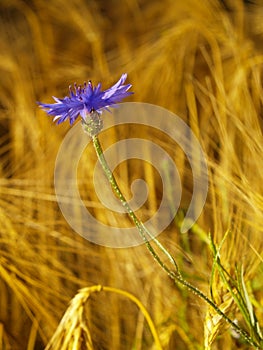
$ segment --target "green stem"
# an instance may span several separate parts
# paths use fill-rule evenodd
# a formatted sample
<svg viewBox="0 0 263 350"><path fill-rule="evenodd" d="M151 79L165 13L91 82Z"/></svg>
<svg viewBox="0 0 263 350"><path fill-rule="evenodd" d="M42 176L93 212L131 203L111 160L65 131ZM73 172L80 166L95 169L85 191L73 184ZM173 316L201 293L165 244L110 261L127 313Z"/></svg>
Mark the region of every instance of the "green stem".
<svg viewBox="0 0 263 350"><path fill-rule="evenodd" d="M166 271L170 278L174 280L174 282L182 285L187 288L193 293L199 297L208 304L221 316L251 345L257 347L252 338L226 315L226 314L222 312L218 306L201 291L197 288L182 278L176 263L174 259L164 246L155 238L138 218L134 212L131 208L121 191L111 170L108 165L106 160L103 154L103 151L98 138L96 134L92 138L93 144L97 155L104 172L114 192L120 201L129 216L137 228L146 245L148 249L151 254L161 267L165 271ZM174 265L176 269L176 273L172 270L163 262L150 243L147 236L152 240L165 255L169 258L170 262Z"/></svg>
<svg viewBox="0 0 263 350"><path fill-rule="evenodd" d="M93 144L97 154L98 158L106 176L114 192L119 199L129 216L134 223L137 228L147 247L150 252L154 258L165 271L169 274L171 273L171 270L163 263L154 249L147 238L147 235L154 241L161 250L169 259L175 266L177 271L178 269L174 259L171 255L162 245L148 230L138 218L134 212L129 205L127 201L121 191L111 170L108 165L103 153L98 137L96 135L92 137Z"/></svg>

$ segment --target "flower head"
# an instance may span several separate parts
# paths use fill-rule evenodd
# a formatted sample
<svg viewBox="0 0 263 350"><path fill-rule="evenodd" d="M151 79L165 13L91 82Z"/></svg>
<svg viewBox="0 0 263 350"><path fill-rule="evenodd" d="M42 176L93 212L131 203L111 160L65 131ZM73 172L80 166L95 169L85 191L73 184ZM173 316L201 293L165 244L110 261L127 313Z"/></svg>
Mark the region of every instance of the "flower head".
<svg viewBox="0 0 263 350"><path fill-rule="evenodd" d="M108 107L113 107L124 98L134 93L132 92L128 92L132 84L123 85L127 77L127 74L123 74L117 83L105 91L101 91L101 83L94 87L90 81L82 86L78 86L74 83L74 90L70 85L69 90L69 96L62 98L52 97L57 102L52 104L37 103L46 110L47 114L54 117L53 121L57 120L57 125L69 119L71 126L80 115L84 121L86 119L87 115L94 111L100 112L104 109L108 109Z"/></svg>

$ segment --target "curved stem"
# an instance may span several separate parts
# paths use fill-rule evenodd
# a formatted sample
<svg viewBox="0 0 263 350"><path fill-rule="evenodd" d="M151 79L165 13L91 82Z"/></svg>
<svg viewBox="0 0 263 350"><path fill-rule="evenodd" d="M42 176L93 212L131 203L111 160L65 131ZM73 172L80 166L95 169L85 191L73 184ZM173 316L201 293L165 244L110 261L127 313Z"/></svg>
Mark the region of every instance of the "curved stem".
<svg viewBox="0 0 263 350"><path fill-rule="evenodd" d="M249 335L228 317L225 313L221 311L219 307L201 291L196 287L192 285L188 282L182 278L177 265L174 259L164 246L154 237L139 219L131 208L126 199L121 191L111 170L103 154L103 151L98 138L96 135L92 137L93 144L97 155L104 172L114 192L120 201L129 216L137 228L146 245L146 246L151 254L161 267L165 271L166 271L170 278L174 280L174 282L182 285L187 288L196 295L208 304L222 317L251 345L258 348L258 346ZM163 253L167 256L169 260L176 268L176 273L172 270L163 262L150 243L147 236L152 240Z"/></svg>
<svg viewBox="0 0 263 350"><path fill-rule="evenodd" d="M144 306L140 301L140 300L130 293L126 291L112 287L106 286L101 286L101 290L106 292L110 292L114 293L119 294L129 299L138 306L146 320L150 329L155 342L155 345L157 350L161 350L163 349L159 338L155 327L151 317L150 316L148 312Z"/></svg>

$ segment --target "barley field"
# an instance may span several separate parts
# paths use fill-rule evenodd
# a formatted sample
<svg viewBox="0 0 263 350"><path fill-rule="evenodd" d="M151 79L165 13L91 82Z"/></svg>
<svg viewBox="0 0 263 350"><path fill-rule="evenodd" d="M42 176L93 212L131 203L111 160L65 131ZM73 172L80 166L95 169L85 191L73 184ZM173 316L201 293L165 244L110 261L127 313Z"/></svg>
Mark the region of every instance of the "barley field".
<svg viewBox="0 0 263 350"><path fill-rule="evenodd" d="M0 0L0 239L0 350L7 350L120 350L202 350L263 349L263 338L260 330L263 326L263 172L262 112L263 102L263 3L259 0L250 1L232 0L162 0L70 0ZM123 101L145 103L162 107L180 117L191 129L204 151L208 169L208 192L204 208L196 223L186 233L181 233L180 227L190 202L193 189L192 169L182 149L163 134L146 126L120 126L104 131L99 135L103 148L130 137L147 138L162 147L175 163L181 182L182 196L176 216L157 238L172 255L181 276L205 295L231 320L248 335L248 340L228 323L222 315L190 289L174 281L155 261L144 244L132 247L118 248L95 244L74 231L60 211L54 187L54 171L59 148L72 126L67 121L57 126L37 105L37 101L52 103L52 96L61 97L68 95L68 85L90 80L107 88L126 72L134 94ZM143 222L156 213L162 197L161 178L149 162L133 159L121 163L113 174L127 198L131 196L130 184L135 179L144 179L149 188L147 201L136 212ZM93 171L97 160L95 150L88 146L81 158L77 171L79 191L86 207L96 219L107 225L127 228L133 225L127 215L115 213L102 205L94 189ZM170 191L167 215L172 211L178 189L173 186L172 176L166 168ZM65 157L67 165L72 162L72 157ZM161 259L167 262L167 257L161 252Z"/></svg>

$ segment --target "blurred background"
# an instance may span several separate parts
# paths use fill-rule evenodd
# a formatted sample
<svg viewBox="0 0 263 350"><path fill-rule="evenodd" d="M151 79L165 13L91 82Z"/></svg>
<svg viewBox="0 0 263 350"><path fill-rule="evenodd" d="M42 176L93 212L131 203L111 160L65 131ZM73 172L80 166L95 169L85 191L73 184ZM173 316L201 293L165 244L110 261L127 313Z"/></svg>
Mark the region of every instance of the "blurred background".
<svg viewBox="0 0 263 350"><path fill-rule="evenodd" d="M90 243L71 230L59 209L54 192L53 174L58 149L70 127L68 122L56 127L35 102L52 103L51 96L64 97L68 92L68 85L92 80L94 84L101 82L106 89L126 71L135 94L128 101L145 102L164 107L181 117L191 128L206 153L209 170L209 192L204 210L195 227L184 235L180 233L180 216L184 215L191 197L192 183L191 169L181 149L165 136L145 129L117 127L101 133L103 148L127 137L147 137L159 143L173 159L179 172L183 189L183 197L177 217L159 238L174 256L184 277L209 295L211 286L216 303L234 320L246 329L245 324L227 289L217 274L211 275L213 259L209 244L209 233L217 245L221 245L220 258L229 275L234 278L236 269L242 267L247 288L259 322L263 323L262 294L262 211L263 207L262 186L262 129L263 5L261 1L221 0L162 0L96 0L50 0L0 0L0 270L0 349L126 349L159 349L140 309L129 299L115 293L87 290L85 303L70 302L81 288L97 285L110 286L132 293L146 308L155 326L163 349L204 349L204 342L207 349L249 349L247 345L235 334L196 296L172 283L168 277L154 262L144 246L124 249L107 248ZM149 185L149 198L138 214L145 220L156 211L161 200L160 179L148 163L123 163L116 170L116 179L129 198L129 185L135 177L144 179ZM108 224L130 225L128 219L103 208L93 189L93 170L96 158L93 148L88 148L82 156L78 171L81 175L80 192L88 209L97 218ZM62 326L52 338L66 310L71 310L70 321ZM71 326L76 331L74 341L65 338ZM171 207L177 190L171 187Z"/></svg>

